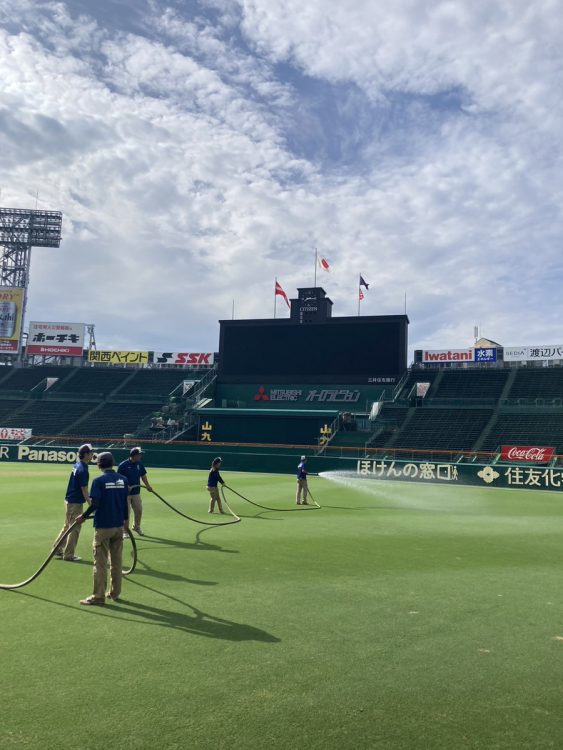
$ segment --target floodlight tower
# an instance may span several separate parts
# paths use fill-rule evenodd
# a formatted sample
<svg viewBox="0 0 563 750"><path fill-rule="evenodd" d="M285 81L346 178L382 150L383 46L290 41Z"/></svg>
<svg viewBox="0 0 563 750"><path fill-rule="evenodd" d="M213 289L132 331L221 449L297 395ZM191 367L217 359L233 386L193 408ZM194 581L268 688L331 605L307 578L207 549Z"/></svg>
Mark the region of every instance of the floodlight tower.
<svg viewBox="0 0 563 750"><path fill-rule="evenodd" d="M59 247L61 239L62 217L62 212L6 208L0 208L0 287L14 287L23 289L23 304L21 316L21 329L23 333L23 323L27 301L27 290L29 283L29 279L31 252L32 247Z"/></svg>

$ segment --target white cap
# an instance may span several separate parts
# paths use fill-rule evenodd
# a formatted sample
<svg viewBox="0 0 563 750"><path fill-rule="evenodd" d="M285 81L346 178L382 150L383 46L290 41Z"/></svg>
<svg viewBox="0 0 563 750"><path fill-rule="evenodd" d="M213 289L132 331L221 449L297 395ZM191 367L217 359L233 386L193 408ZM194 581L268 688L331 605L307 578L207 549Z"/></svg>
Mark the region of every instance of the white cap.
<svg viewBox="0 0 563 750"><path fill-rule="evenodd" d="M301 461L306 460L306 456L304 455L301 456Z"/></svg>

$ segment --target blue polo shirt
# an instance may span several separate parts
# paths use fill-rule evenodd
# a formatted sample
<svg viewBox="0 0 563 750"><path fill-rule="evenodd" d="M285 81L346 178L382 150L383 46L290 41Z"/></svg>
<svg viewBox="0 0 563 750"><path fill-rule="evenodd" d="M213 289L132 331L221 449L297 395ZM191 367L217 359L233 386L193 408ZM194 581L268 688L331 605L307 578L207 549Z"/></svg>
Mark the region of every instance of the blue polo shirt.
<svg viewBox="0 0 563 750"><path fill-rule="evenodd" d="M298 464L297 474L297 478L300 480L307 480L306 462L302 462Z"/></svg>
<svg viewBox="0 0 563 750"><path fill-rule="evenodd" d="M79 503L81 504L85 502L81 487L88 487L89 477L88 465L81 461L75 462L69 481L65 497L66 503Z"/></svg>
<svg viewBox="0 0 563 750"><path fill-rule="evenodd" d="M129 459L125 459L118 467L118 473L125 476L130 487L129 494L132 495L136 495L140 494L141 477L146 475L147 471L141 461L134 463Z"/></svg>
<svg viewBox="0 0 563 750"><path fill-rule="evenodd" d="M221 476L218 469L213 471L213 469L209 472L207 487L217 487L219 483L224 484L224 481Z"/></svg>
<svg viewBox="0 0 563 750"><path fill-rule="evenodd" d="M112 470L105 472L93 480L90 491L90 497L92 501L91 508L95 512L93 524L95 528L118 528L123 526L124 521L128 519L128 505L127 501L128 485L126 478ZM87 510L85 516L89 515Z"/></svg>

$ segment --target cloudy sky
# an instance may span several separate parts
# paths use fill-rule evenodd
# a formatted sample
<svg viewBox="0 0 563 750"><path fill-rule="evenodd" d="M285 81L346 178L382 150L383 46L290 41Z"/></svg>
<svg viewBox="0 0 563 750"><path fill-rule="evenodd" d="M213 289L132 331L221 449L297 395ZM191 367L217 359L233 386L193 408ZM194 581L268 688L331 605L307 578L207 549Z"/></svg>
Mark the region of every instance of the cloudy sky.
<svg viewBox="0 0 563 750"><path fill-rule="evenodd" d="M362 308L363 314L400 314L407 292L411 348L461 346L472 343L473 326L505 345L562 343L563 151L563 15L560 0L452 0L379 2L360 0L4 0L0 6L0 206L35 207L64 211L64 238L60 249L33 251L29 319L95 322L99 347L213 351L218 345L218 318L230 318L234 297L236 317L270 317L275 276L292 297L297 287L313 285L314 245L331 264L332 272L318 277L333 300L335 315L356 315L358 272L371 284Z"/></svg>

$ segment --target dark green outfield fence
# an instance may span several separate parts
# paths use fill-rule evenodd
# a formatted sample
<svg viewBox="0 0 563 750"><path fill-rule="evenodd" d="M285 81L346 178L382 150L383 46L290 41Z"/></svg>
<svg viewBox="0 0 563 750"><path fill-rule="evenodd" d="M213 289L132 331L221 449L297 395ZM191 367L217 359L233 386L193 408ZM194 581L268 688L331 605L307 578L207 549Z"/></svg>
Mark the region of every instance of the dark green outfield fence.
<svg viewBox="0 0 563 750"><path fill-rule="evenodd" d="M523 465L507 465L466 462L455 462L440 459L432 460L415 458L411 460L383 457L365 459L342 455L309 455L309 471L316 473L334 471L345 472L364 480L396 480L426 484L433 483L451 486L469 486L563 491L563 468ZM231 445L227 446L192 444L166 444L154 443L146 446L145 462L147 467L208 470L214 456L220 455L223 460L223 472L238 471L294 474L301 453L308 452L301 446L275 446ZM0 462L73 464L77 459L77 450L65 446L17 445L0 443ZM111 447L115 460L119 462L129 455L129 448Z"/></svg>

